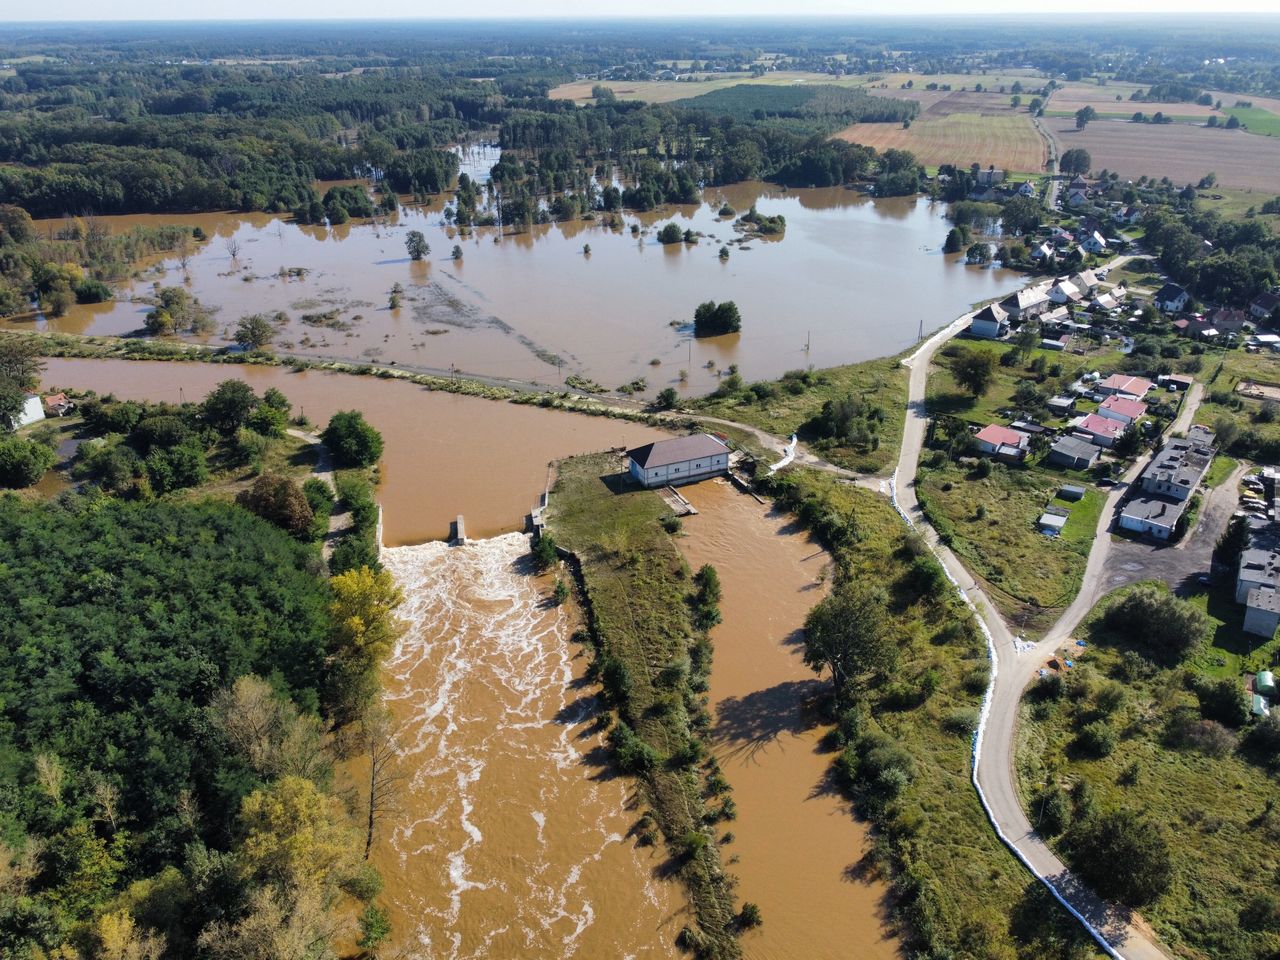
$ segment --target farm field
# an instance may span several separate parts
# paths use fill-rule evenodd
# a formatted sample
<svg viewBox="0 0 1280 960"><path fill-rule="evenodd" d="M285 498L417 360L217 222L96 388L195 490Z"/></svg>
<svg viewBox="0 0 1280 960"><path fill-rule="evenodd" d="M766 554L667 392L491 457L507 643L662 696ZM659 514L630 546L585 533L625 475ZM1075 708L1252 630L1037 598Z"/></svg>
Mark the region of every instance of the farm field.
<svg viewBox="0 0 1280 960"><path fill-rule="evenodd" d="M909 74L831 76L827 74L797 71L774 71L756 78L747 73L727 74L699 74L696 81L572 81L552 89L548 95L553 99L569 99L581 103L590 101L592 87L598 85L609 87L619 98L664 103L695 96L743 83L774 85L809 84L825 84L849 87L864 87L874 95L914 100L921 103L922 110L954 93L966 93L1008 106L1008 94L994 93L973 94L972 87L979 82L987 90L1010 86L1018 80L1027 86L1043 82L1032 76L1013 73L990 76L960 74L929 76ZM953 91L924 89L930 83L953 86ZM910 82L914 85L911 89L902 89L902 84ZM1031 96L1024 92L1024 101Z"/></svg>
<svg viewBox="0 0 1280 960"><path fill-rule="evenodd" d="M1128 100L1135 90L1146 89L1143 85L1113 82L1101 87L1094 82L1067 83L1053 92L1045 111L1051 115L1057 113L1073 116L1076 111L1086 106L1092 106L1100 114L1112 114L1123 115L1126 119L1139 110L1148 115L1158 112L1181 118L1206 118L1212 114L1224 115L1212 107L1186 102L1137 102ZM1224 105L1235 101L1224 99Z"/></svg>
<svg viewBox="0 0 1280 960"><path fill-rule="evenodd" d="M1215 172L1222 186L1280 193L1280 140L1237 131L1227 131L1183 124L1154 125L1102 120L1091 123L1082 131L1075 129L1074 122L1053 120L1046 125L1058 143L1059 154L1074 147L1083 147L1091 154L1094 172L1106 168L1132 180L1144 175L1160 178L1166 176L1177 183L1195 183L1208 172Z"/></svg>
<svg viewBox="0 0 1280 960"><path fill-rule="evenodd" d="M1037 172L1042 170L1046 161L1046 149L1028 114L1007 111L1002 115L982 115L974 113L960 113L943 116L921 116L906 130L899 124L855 124L835 134L837 138L883 150L893 148L909 150L927 167L948 163L993 165L1009 171Z"/></svg>

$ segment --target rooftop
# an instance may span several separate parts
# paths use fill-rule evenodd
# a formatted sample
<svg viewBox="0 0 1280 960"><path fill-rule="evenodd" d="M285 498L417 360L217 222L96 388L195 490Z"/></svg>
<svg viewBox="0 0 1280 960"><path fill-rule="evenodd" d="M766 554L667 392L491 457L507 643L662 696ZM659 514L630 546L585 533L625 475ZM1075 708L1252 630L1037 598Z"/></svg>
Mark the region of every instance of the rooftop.
<svg viewBox="0 0 1280 960"><path fill-rule="evenodd" d="M728 449L724 443L707 434L697 434L688 436L658 441L628 451L628 457L642 469L650 469L704 457L708 457L727 453Z"/></svg>
<svg viewBox="0 0 1280 960"><path fill-rule="evenodd" d="M977 433L976 438L980 441L996 446L1004 445L1020 447L1028 441L1025 434L1010 428L994 424L990 424Z"/></svg>
<svg viewBox="0 0 1280 960"><path fill-rule="evenodd" d="M1078 427L1085 431L1099 436L1116 437L1126 429L1126 425L1119 420L1111 419L1095 413L1090 413L1079 422Z"/></svg>
<svg viewBox="0 0 1280 960"><path fill-rule="evenodd" d="M1060 439L1053 444L1052 449L1062 455L1074 458L1091 459L1098 455L1098 450L1096 446L1088 441L1080 438L1068 436Z"/></svg>
<svg viewBox="0 0 1280 960"><path fill-rule="evenodd" d="M1146 414L1147 407L1145 403L1118 395L1113 395L1104 400L1100 407L1117 413L1134 420Z"/></svg>
<svg viewBox="0 0 1280 960"><path fill-rule="evenodd" d="M1247 595L1247 607L1271 612L1280 613L1280 593L1273 589L1261 588L1252 588Z"/></svg>
<svg viewBox="0 0 1280 960"><path fill-rule="evenodd" d="M1135 497L1122 510L1122 516L1156 523L1162 526L1172 527L1181 515L1186 506L1186 502L1159 497Z"/></svg>
<svg viewBox="0 0 1280 960"><path fill-rule="evenodd" d="M1112 392L1129 394L1139 398L1153 388L1152 382L1144 378L1117 373L1111 375L1099 382L1098 387Z"/></svg>

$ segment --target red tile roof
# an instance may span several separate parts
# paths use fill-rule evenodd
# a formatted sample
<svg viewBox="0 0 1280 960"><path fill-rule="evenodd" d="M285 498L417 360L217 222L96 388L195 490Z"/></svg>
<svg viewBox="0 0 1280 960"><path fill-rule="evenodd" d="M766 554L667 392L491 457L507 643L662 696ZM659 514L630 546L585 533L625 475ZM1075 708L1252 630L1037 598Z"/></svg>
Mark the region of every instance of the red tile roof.
<svg viewBox="0 0 1280 960"><path fill-rule="evenodd" d="M1079 423L1079 429L1101 436L1116 437L1126 429L1126 425L1118 420L1108 418L1096 413L1090 413Z"/></svg>
<svg viewBox="0 0 1280 960"><path fill-rule="evenodd" d="M992 424L981 429L975 437L980 441L996 446L1004 445L1015 446L1021 446L1026 440L1026 436L1018 431L1000 425Z"/></svg>
<svg viewBox="0 0 1280 960"><path fill-rule="evenodd" d="M1143 378L1120 374L1113 374L1099 383L1100 388L1122 393L1131 394L1140 397L1153 388L1152 382Z"/></svg>
<svg viewBox="0 0 1280 960"><path fill-rule="evenodd" d="M1132 419L1137 419L1145 414L1147 408L1145 403L1117 395L1113 395L1104 400L1100 406Z"/></svg>

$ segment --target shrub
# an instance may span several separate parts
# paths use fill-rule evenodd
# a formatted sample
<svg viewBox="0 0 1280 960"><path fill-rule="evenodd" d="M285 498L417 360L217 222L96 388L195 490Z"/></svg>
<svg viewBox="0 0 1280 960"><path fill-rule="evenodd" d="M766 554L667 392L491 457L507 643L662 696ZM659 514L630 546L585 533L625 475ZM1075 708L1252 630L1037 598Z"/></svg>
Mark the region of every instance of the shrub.
<svg viewBox="0 0 1280 960"><path fill-rule="evenodd" d="M241 492L237 497L237 503L259 516L280 527L296 537L302 538L310 532L315 515L300 485L286 476L264 475L257 478L249 489Z"/></svg>
<svg viewBox="0 0 1280 960"><path fill-rule="evenodd" d="M1065 832L1070 824L1072 810L1069 796L1058 785L1054 785L1040 792L1033 801L1031 811L1033 822L1037 831L1044 836L1050 837L1057 836Z"/></svg>
<svg viewBox="0 0 1280 960"><path fill-rule="evenodd" d="M1130 810L1119 810L1108 813L1092 815L1077 823L1068 836L1074 866L1099 895L1132 907L1140 907L1151 903L1169 889L1174 877L1174 869L1168 843L1156 824L1144 820Z"/></svg>
<svg viewBox="0 0 1280 960"><path fill-rule="evenodd" d="M1100 758L1108 756L1114 751L1117 741L1117 736L1113 727L1106 720L1097 720L1082 727L1077 735L1076 742L1080 749L1092 756Z"/></svg>
<svg viewBox="0 0 1280 960"><path fill-rule="evenodd" d="M657 234L657 239L664 244L672 244L684 242L684 232L675 221L665 224Z"/></svg>
<svg viewBox="0 0 1280 960"><path fill-rule="evenodd" d="M744 929L750 929L759 926L762 922L762 915L759 906L753 902L747 901L743 903L740 913L738 916L738 925Z"/></svg>
<svg viewBox="0 0 1280 960"><path fill-rule="evenodd" d="M1203 638L1209 626L1208 617L1195 606L1155 586L1143 585L1134 589L1107 610L1103 620L1110 630L1131 638L1147 648L1159 659L1168 664L1176 663L1188 654Z"/></svg>
<svg viewBox="0 0 1280 960"><path fill-rule="evenodd" d="M21 488L34 485L56 461L56 453L46 445L14 436L0 436L0 487Z"/></svg>
<svg viewBox="0 0 1280 960"><path fill-rule="evenodd" d="M532 548L532 555L535 568L540 572L545 572L558 564L559 558L556 542L551 534L543 532L538 537Z"/></svg>
<svg viewBox="0 0 1280 960"><path fill-rule="evenodd" d="M624 773L637 774L652 770L657 765L659 758L657 752L637 736L632 728L623 721L618 721L610 732L609 739L614 749L617 765Z"/></svg>

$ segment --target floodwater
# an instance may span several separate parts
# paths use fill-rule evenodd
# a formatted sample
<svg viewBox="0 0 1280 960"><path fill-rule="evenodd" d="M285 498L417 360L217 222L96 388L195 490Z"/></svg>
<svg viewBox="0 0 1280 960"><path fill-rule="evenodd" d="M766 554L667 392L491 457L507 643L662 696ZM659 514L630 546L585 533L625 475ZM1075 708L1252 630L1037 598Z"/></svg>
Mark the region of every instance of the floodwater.
<svg viewBox="0 0 1280 960"><path fill-rule="evenodd" d="M468 537L482 538L523 528L523 520L545 488L548 461L569 455L619 446L636 446L668 435L653 428L621 420L593 417L425 390L410 383L318 371L295 372L279 367L91 359L49 359L42 381L46 393L53 387L114 393L118 398L163 401L198 401L223 379L242 378L259 393L274 385L321 428L337 410L358 409L383 434L385 445L378 498L384 509L384 541L389 547L448 537L450 522L459 514L465 515Z"/></svg>
<svg viewBox="0 0 1280 960"><path fill-rule="evenodd" d="M529 573L527 536L510 534L456 548L434 543L388 549L382 559L408 596L399 612L411 626L384 666L387 702L400 728L400 764L408 777L371 857L383 876L396 939L387 955L435 960L470 958L675 958L674 936L686 921L680 887L655 877L661 856L657 848L638 847L629 831L639 817L630 781L611 775L602 738L591 724L600 706L582 678L586 660L569 641L576 618L567 609L544 602L552 584Z"/></svg>
<svg viewBox="0 0 1280 960"><path fill-rule="evenodd" d="M789 369L828 366L893 354L955 318L973 303L1012 289L1016 274L970 266L940 252L948 227L941 204L913 198L875 200L843 188L785 190L765 183L706 190L706 203L625 216L617 228L582 220L539 226L517 235L486 227L460 238L442 215L448 198L434 198L427 207L405 206L387 221L303 227L269 214L146 215L101 218L113 231L160 222L199 225L211 236L190 259L185 273L174 257L147 264L138 279L119 286L115 303L75 306L64 318L11 320L5 325L89 334L130 334L141 330L153 284L183 284L207 306L218 307L213 343L228 341L237 319L251 313L284 311L290 319L279 328L276 348L310 356L356 359L552 384L574 373L613 388L644 377L650 394L669 384L698 395L713 389L721 372L736 363L746 379L774 378ZM695 341L690 334L693 309L704 300L735 300L744 320L741 334ZM755 202L762 213L787 217L784 238L741 240L731 218L717 217L722 201L743 213ZM697 244L660 245L654 227L670 220L705 235ZM408 260L403 242L410 228L423 231L432 249L422 262ZM402 306L389 309L390 290L398 282L405 290ZM493 159L480 150L468 166L479 170ZM297 267L308 271L303 278L286 279L279 272ZM59 221L41 221L41 229L57 230ZM725 262L717 254L723 244L732 251ZM464 255L452 260L455 243Z"/></svg>
<svg viewBox="0 0 1280 960"><path fill-rule="evenodd" d="M825 693L824 682L803 664L799 635L807 611L823 597L828 554L787 515L763 506L720 479L681 488L700 514L685 518L681 549L692 567L712 563L721 579L723 623L712 631L715 650L710 686L713 715L713 748L732 787L738 818L727 825L736 837L725 849L740 899L760 905L764 924L743 938L747 960L889 960L900 955L885 926L886 882L868 875L861 865L870 845L866 830L827 779L833 755L818 746L826 729L815 720L812 701Z"/></svg>

